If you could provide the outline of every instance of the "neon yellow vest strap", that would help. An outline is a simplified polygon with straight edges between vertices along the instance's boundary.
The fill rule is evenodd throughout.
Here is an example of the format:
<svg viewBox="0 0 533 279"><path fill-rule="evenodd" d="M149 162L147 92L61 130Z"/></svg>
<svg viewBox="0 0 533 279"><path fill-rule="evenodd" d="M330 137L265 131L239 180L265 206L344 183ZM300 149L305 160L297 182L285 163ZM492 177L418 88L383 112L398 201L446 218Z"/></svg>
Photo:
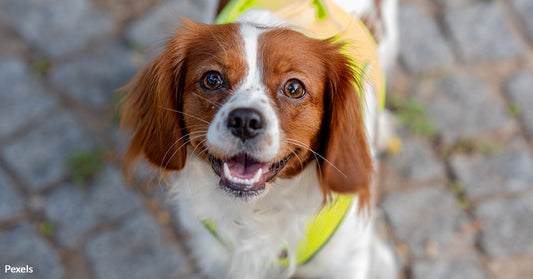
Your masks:
<svg viewBox="0 0 533 279"><path fill-rule="evenodd" d="M296 252L296 264L303 265L313 258L324 246L334 234L342 222L349 210L354 200L354 196L348 195L338 195L332 203L323 208L317 216L306 224L305 232L304 236L297 245ZM229 250L233 250L233 244L228 241L223 239L219 234L215 223L205 218L202 222L204 226L213 236L218 242ZM279 265L282 267L289 267L289 257L279 257Z"/></svg>
<svg viewBox="0 0 533 279"><path fill-rule="evenodd" d="M241 14L245 11L250 8L267 8L271 10L275 10L280 8L284 6L287 2L286 0L233 0L228 3L220 13L215 20L215 24L220 24L234 22L238 17ZM316 9L316 16L319 21L327 17L327 10L322 0L312 0L312 4Z"/></svg>
<svg viewBox="0 0 533 279"><path fill-rule="evenodd" d="M338 195L333 203L326 206L317 217L308 222L306 226L304 238L299 241L296 250L296 262L298 265L302 265L310 261L325 245L334 234L344 219L350 208L353 202L355 196L345 195ZM290 264L288 258L282 258L278 261L282 267L286 267Z"/></svg>

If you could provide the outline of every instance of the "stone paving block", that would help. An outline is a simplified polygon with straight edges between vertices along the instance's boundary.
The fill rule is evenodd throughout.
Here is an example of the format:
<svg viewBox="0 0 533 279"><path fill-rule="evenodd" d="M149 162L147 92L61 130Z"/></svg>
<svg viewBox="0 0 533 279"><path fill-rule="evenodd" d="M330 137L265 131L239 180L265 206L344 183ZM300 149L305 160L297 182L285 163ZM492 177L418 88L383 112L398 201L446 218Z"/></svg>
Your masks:
<svg viewBox="0 0 533 279"><path fill-rule="evenodd" d="M49 243L40 236L30 224L24 223L17 226L7 231L0 234L0 261L2 278L16 278L55 279L63 278L64 273L64 269L58 256ZM33 267L33 273L29 274L4 274L4 265L24 267L28 266Z"/></svg>
<svg viewBox="0 0 533 279"><path fill-rule="evenodd" d="M178 278L180 279L207 279L201 275L197 274L193 275L189 275Z"/></svg>
<svg viewBox="0 0 533 279"><path fill-rule="evenodd" d="M102 234L89 241L85 246L85 252L90 263L94 271L95 277L99 279L119 279L126 278L133 279L156 278L175 278L190 272L189 267L185 264L187 260L183 252L179 249L177 245L165 239L161 230L152 217L145 212L141 211L133 214L129 218L125 220L124 224L119 230Z"/></svg>
<svg viewBox="0 0 533 279"><path fill-rule="evenodd" d="M479 205L475 210L475 215L482 223L483 227L480 242L482 248L491 256L500 258L517 254L526 254L533 255L533 242L531 240L533 229L533 196L532 194L513 199L501 200L487 201Z"/></svg>
<svg viewBox="0 0 533 279"><path fill-rule="evenodd" d="M2 44L0 44L0 61L6 59L10 60L16 57L23 56L23 52L24 53L28 51L28 47L26 44L4 21L0 21L0 38L2 38Z"/></svg>
<svg viewBox="0 0 533 279"><path fill-rule="evenodd" d="M142 199L130 189L126 189L120 171L114 167L107 166L89 186L84 187L68 184L53 191L48 197L46 201L45 212L46 216L53 224L55 237L60 244L71 248L77 246L79 240L86 233L105 223L116 220L128 213L142 206Z"/></svg>
<svg viewBox="0 0 533 279"><path fill-rule="evenodd" d="M521 115L527 131L530 137L533 138L533 110L529 109L533 107L533 73L529 72L522 72L513 76L506 84L507 92L510 96L514 104L518 106Z"/></svg>
<svg viewBox="0 0 533 279"><path fill-rule="evenodd" d="M417 73L423 73L427 71L436 70L448 67L453 63L453 56L446 42L439 31L435 21L428 16L424 14L420 7L414 4L401 5L399 12L400 44L400 54L402 59L409 71Z"/></svg>
<svg viewBox="0 0 533 279"><path fill-rule="evenodd" d="M529 152L526 142L516 140L504 147L505 151L495 151L495 153L490 155L476 155L472 156L462 155L454 155L451 159L451 166L453 171L463 186L466 193L469 198L477 199L482 198L488 195L494 195L510 193L514 193L529 189L533 189L533 158Z"/></svg>
<svg viewBox="0 0 533 279"><path fill-rule="evenodd" d="M83 47L93 38L110 33L114 27L114 23L111 18L93 9L89 0L4 0L0 2L0 16L14 29L24 37L27 41L41 50L47 55L56 58L62 55Z"/></svg>
<svg viewBox="0 0 533 279"><path fill-rule="evenodd" d="M438 133L446 143L451 143L463 138L478 138L494 132L507 125L511 120L507 115L502 107L501 103L490 93L480 80L471 76L464 74L456 74L430 82L424 83L419 86L417 90L417 94L420 100L427 106L430 119L434 121L436 125Z"/></svg>
<svg viewBox="0 0 533 279"><path fill-rule="evenodd" d="M415 261L412 267L412 278L416 279L483 279L488 278L484 271L480 262L474 255L461 255L458 256L447 258L427 259L418 261Z"/></svg>
<svg viewBox="0 0 533 279"><path fill-rule="evenodd" d="M34 77L24 63L24 62L17 58L7 58L0 61L0 120L0 137L4 137L11 134L20 128L32 123L35 119L42 116L54 106L55 102L52 98L44 95L44 89Z"/></svg>
<svg viewBox="0 0 533 279"><path fill-rule="evenodd" d="M401 152L387 159L388 165L394 169L399 171L403 177L414 182L424 182L432 180L445 179L446 176L444 164L438 160L430 145L424 140L417 138L404 138Z"/></svg>
<svg viewBox="0 0 533 279"><path fill-rule="evenodd" d="M456 43L462 59L468 62L491 61L500 59L513 57L521 53L523 48L521 40L512 32L506 20L503 10L503 5L497 1L486 1L465 7L447 10L444 16L444 19Z"/></svg>
<svg viewBox="0 0 533 279"><path fill-rule="evenodd" d="M0 223L20 213L24 210L24 200L22 196L15 190L15 187L9 179L4 171L0 169Z"/></svg>
<svg viewBox="0 0 533 279"><path fill-rule="evenodd" d="M382 205L385 210L386 216L400 240L406 243L411 253L416 257L423 257L428 255L437 256L448 253L457 249L472 246L473 242L473 236L470 232L463 231L468 224L467 216L457 206L457 202L451 192L443 187L427 187L422 189L416 190L396 192L385 197L383 201Z"/></svg>
<svg viewBox="0 0 533 279"><path fill-rule="evenodd" d="M440 5L441 5L446 8L456 8L463 7L470 4L478 0L434 0L432 1Z"/></svg>
<svg viewBox="0 0 533 279"><path fill-rule="evenodd" d="M529 33L530 38L533 38L533 17L531 16L533 13L533 1L529 0L511 0L512 3L516 11L517 11L525 25L527 30Z"/></svg>
<svg viewBox="0 0 533 279"><path fill-rule="evenodd" d="M213 22L218 1L208 0L202 0L198 1L192 0L169 0L156 7L133 23L127 31L126 36L133 43L148 47L160 46L168 36L172 35L174 30L180 25L179 19L184 17L198 22L209 23Z"/></svg>
<svg viewBox="0 0 533 279"><path fill-rule="evenodd" d="M533 265L531 264L533 256L524 256L512 257L501 259L493 259L489 261L488 266L489 269L493 275L491 278L496 279L516 279L533 278Z"/></svg>
<svg viewBox="0 0 533 279"><path fill-rule="evenodd" d="M88 149L94 145L93 141L86 131L72 116L65 112L61 112L50 117L43 123L22 137L15 141L7 144L1 149L0 155L6 162L16 173L21 180L28 186L31 191L36 191L41 190L68 174L67 161L68 157L74 152Z"/></svg>
<svg viewBox="0 0 533 279"><path fill-rule="evenodd" d="M132 51L117 43L111 43L95 50L85 55L70 61L56 65L50 75L52 82L66 91L71 96L83 105L88 105L94 108L101 109L116 105L113 101L114 91L126 84L127 82L136 72L141 63L139 55Z"/></svg>

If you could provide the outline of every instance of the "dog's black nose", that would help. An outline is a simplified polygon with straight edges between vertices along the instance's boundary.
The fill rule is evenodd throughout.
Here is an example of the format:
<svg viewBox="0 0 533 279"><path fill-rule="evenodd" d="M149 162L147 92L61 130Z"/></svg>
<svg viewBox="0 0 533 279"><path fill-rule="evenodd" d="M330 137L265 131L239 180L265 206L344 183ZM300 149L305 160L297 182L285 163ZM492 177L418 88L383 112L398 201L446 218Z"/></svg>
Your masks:
<svg viewBox="0 0 533 279"><path fill-rule="evenodd" d="M261 113L255 109L247 108L238 108L231 111L227 119L227 126L231 133L236 136L240 138L243 142L254 137L261 132L264 128L265 124L264 119Z"/></svg>

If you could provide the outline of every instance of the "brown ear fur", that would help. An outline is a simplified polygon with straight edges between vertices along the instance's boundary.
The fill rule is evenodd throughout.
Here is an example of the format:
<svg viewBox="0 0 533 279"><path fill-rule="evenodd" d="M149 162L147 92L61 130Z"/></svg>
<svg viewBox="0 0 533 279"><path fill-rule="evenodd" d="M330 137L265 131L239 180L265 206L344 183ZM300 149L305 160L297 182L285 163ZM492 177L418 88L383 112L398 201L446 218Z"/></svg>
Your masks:
<svg viewBox="0 0 533 279"><path fill-rule="evenodd" d="M328 60L324 62L327 68L326 77L326 91L324 96L325 110L323 121L322 140L326 144L322 146L321 151L327 161L320 162L321 184L326 199L330 197L332 192L344 194L357 194L361 205L368 205L370 194L370 185L373 169L362 113L362 103L355 86L364 86L357 83L357 70L353 66L349 58L341 53L343 45L339 43L332 43L327 39L330 46L326 54Z"/></svg>
<svg viewBox="0 0 533 279"><path fill-rule="evenodd" d="M131 166L142 155L152 164L166 170L179 170L184 167L186 158L186 149L185 144L187 140L184 136L183 126L182 107L182 93L184 78L184 71L183 67L187 49L185 40L178 40L177 36L169 41L163 53L139 72L122 90L126 95L121 106L121 128L132 130L132 137L130 143L122 159L123 170L128 175ZM185 22L189 25L193 22Z"/></svg>

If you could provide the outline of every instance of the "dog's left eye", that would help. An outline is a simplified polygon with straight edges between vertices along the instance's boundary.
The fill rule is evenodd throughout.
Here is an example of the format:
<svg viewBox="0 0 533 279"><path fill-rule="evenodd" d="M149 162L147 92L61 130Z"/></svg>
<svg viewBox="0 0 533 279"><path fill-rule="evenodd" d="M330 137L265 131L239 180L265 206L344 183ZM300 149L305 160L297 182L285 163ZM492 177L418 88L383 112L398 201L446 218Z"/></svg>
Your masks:
<svg viewBox="0 0 533 279"><path fill-rule="evenodd" d="M300 81L296 79L289 79L284 86L283 91L285 95L293 99L299 99L303 97L306 93L306 91L301 81Z"/></svg>
<svg viewBox="0 0 533 279"><path fill-rule="evenodd" d="M201 85L203 89L210 90L215 90L221 88L223 85L223 80L221 74L215 71L209 71L204 74L201 79Z"/></svg>

